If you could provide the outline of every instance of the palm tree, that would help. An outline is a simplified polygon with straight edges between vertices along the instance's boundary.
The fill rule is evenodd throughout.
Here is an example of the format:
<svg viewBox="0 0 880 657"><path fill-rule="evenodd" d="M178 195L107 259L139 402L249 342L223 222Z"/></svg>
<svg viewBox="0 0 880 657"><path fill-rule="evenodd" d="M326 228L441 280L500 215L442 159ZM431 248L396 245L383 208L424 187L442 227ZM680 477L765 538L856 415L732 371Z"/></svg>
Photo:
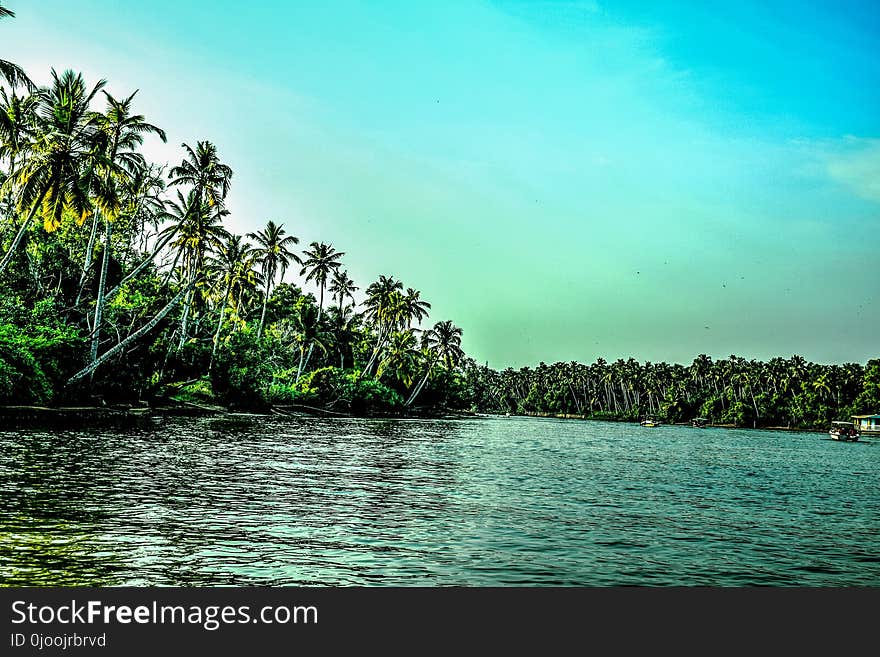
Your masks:
<svg viewBox="0 0 880 657"><path fill-rule="evenodd" d="M381 275L378 280L370 285L366 291L366 299L364 303L367 318L373 322L376 330L376 342L370 357L361 374L369 374L375 361L391 331L400 324L405 311L405 299L401 292L403 284L392 277Z"/></svg>
<svg viewBox="0 0 880 657"><path fill-rule="evenodd" d="M215 145L208 141L199 141L195 150L185 143L181 145L186 150L186 158L178 165L172 168L169 175L171 185L191 185L198 206L204 203L211 207L223 203L228 192L233 172L230 167L220 162Z"/></svg>
<svg viewBox="0 0 880 657"><path fill-rule="evenodd" d="M119 101L105 91L107 103L105 114L96 116L96 124L106 140L106 151L101 172L102 183L99 187L98 204L104 216L105 234L102 263L92 328L91 359L96 360L105 296L106 277L111 250L112 223L122 204L121 197L123 182L146 168L146 161L136 149L142 145L144 134L155 134L164 142L166 138L164 131L146 121L142 115L133 114L131 110L132 101L137 91Z"/></svg>
<svg viewBox="0 0 880 657"><path fill-rule="evenodd" d="M146 251L151 235L147 229L148 225L157 232L159 218L164 209L164 202L163 193L166 187L164 173L164 167L149 163L146 167L138 169L124 181L125 189L124 197L127 205L123 213L130 218L131 228L138 236L138 250L141 254Z"/></svg>
<svg viewBox="0 0 880 657"><path fill-rule="evenodd" d="M265 290L260 321L257 333L257 339L260 339L263 329L268 301L278 273L282 281L287 268L292 261L303 264L300 258L289 248L293 245L298 244L299 239L292 235L285 236L283 224L277 225L270 219L263 230L248 234L249 238L255 240L258 245L255 251L256 256L261 260L261 267Z"/></svg>
<svg viewBox="0 0 880 657"><path fill-rule="evenodd" d="M433 328L423 334L422 338L423 348L429 353L429 357L426 374L407 400L405 405L410 406L415 400L428 380L433 366L436 362L442 361L446 364L447 377L464 356L464 352L461 348L462 329L456 326L450 320L435 323Z"/></svg>
<svg viewBox="0 0 880 657"><path fill-rule="evenodd" d="M339 302L339 311L342 315L344 300L348 297L354 302L353 293L359 289L354 285L354 281L348 277L347 271L340 271L338 268L333 271L333 278L328 289L332 292L333 298Z"/></svg>
<svg viewBox="0 0 880 657"><path fill-rule="evenodd" d="M217 276L217 281L222 291L220 299L220 314L217 328L214 335L211 359L212 364L218 347L222 328L230 298L236 288L240 288L255 276L253 268L256 252L251 246L244 242L241 236L230 234L216 256L212 260L213 269Z"/></svg>
<svg viewBox="0 0 880 657"><path fill-rule="evenodd" d="M8 61L0 59L0 76L3 76L12 87L20 85L24 86L30 90L34 90L35 86L25 73L22 68ZM0 5L0 19L14 17L14 12Z"/></svg>
<svg viewBox="0 0 880 657"><path fill-rule="evenodd" d="M28 151L28 156L14 177L5 182L17 185L19 209L30 208L13 241L0 263L0 272L4 271L38 210L42 210L45 229L50 232L60 227L64 210L73 210L81 224L91 213L87 176L93 174L95 161L100 161L100 155L95 152L97 134L96 125L97 116L89 110L89 105L96 94L106 84L102 79L88 93L82 76L67 70L60 76L52 69L52 86L38 91L38 139ZM87 161L92 166L85 168Z"/></svg>
<svg viewBox="0 0 880 657"><path fill-rule="evenodd" d="M330 337L323 327L319 319L318 310L312 302L296 304L298 312L293 314L291 321L299 350L299 360L295 382L298 382L304 372L307 364L305 346L309 344L309 355L316 345L321 352L326 352Z"/></svg>
<svg viewBox="0 0 880 657"><path fill-rule="evenodd" d="M355 354L353 346L360 336L360 323L363 317L353 311L354 305L343 306L342 310L335 308L330 322L334 344L340 359L339 368L344 369L346 355L351 354L353 362Z"/></svg>
<svg viewBox="0 0 880 657"><path fill-rule="evenodd" d="M79 381L92 374L102 364L125 349L129 345L151 330L196 286L198 278L180 287L175 295L151 320L119 342L95 360L68 379L67 384L68 386Z"/></svg>
<svg viewBox="0 0 880 657"><path fill-rule="evenodd" d="M377 368L376 378L380 380L384 372L390 369L396 379L405 386L409 386L417 369L420 353L415 335L412 330L398 331L391 335L383 352L384 356Z"/></svg>
<svg viewBox="0 0 880 657"><path fill-rule="evenodd" d="M411 288L407 288L406 294L404 298L406 317L406 323L409 328L414 320L420 323L425 318L429 315L428 311L431 307L430 303L420 299L420 292Z"/></svg>
<svg viewBox="0 0 880 657"><path fill-rule="evenodd" d="M36 110L38 97L34 95L20 97L14 92L7 94L6 88L0 88L0 162L8 161L7 177L11 179L16 175L18 165L29 149L35 136ZM9 202L5 211L11 219L14 194L10 184L8 192L0 196L1 204L5 195Z"/></svg>
<svg viewBox="0 0 880 657"><path fill-rule="evenodd" d="M177 251L172 269L182 260L183 279L188 283L196 281L203 271L207 254L220 251L229 234L222 225L222 219L226 212L221 206L215 206L213 213L206 203L197 204L196 190L192 189L185 199L178 191L178 202L168 202L169 209L163 217L172 223L160 233L160 239L170 236L170 245ZM181 321L181 332L178 350L186 343L188 317L195 289L194 285L190 288L184 303L184 309Z"/></svg>
<svg viewBox="0 0 880 657"><path fill-rule="evenodd" d="M302 263L303 267L299 275L306 275L305 282L314 281L318 285L320 293L317 319L320 323L323 307L324 291L326 287L328 276L342 265L338 260L346 253L335 251L331 245L323 243L312 242L309 249L304 252L305 259ZM310 346L304 367L307 367L314 349Z"/></svg>
<svg viewBox="0 0 880 657"><path fill-rule="evenodd" d="M300 273L301 276L306 275L305 282L314 281L318 285L320 293L319 302L319 320L323 307L324 291L326 287L328 276L342 265L338 260L346 253L335 251L331 245L323 243L312 242L309 249L304 252L305 259L302 263L303 267Z"/></svg>
<svg viewBox="0 0 880 657"><path fill-rule="evenodd" d="M145 169L140 169L123 181L125 205L122 214L130 219L130 229L139 235L141 253L146 249L150 237L159 237L155 235L148 235L147 224L149 224L157 231L166 212L166 201L161 193L166 189L161 168L151 164ZM125 284L152 263L174 235L166 234L160 239L156 239L151 252L106 294L110 298Z"/></svg>

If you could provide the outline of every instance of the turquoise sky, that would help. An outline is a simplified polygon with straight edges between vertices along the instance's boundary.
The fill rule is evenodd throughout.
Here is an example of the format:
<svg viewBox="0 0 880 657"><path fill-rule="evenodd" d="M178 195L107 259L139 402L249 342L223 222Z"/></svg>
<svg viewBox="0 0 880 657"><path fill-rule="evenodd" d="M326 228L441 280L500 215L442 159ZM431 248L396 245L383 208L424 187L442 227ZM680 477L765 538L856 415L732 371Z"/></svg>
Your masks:
<svg viewBox="0 0 880 657"><path fill-rule="evenodd" d="M40 82L52 67L81 70L90 82L104 76L117 96L139 89L139 110L169 133L169 144L149 143L154 160L178 162L181 143L210 138L236 172L229 200L232 228L243 233L275 218L306 243L325 240L346 253L345 264L362 289L381 274L397 276L433 303L431 321L451 319L463 328L466 352L493 367L617 357L688 363L698 354L766 359L797 353L817 362L860 361L880 356L880 7L873 2L614 2L592 1L258 2L5 0L18 17L0 23L0 56L19 63Z"/></svg>

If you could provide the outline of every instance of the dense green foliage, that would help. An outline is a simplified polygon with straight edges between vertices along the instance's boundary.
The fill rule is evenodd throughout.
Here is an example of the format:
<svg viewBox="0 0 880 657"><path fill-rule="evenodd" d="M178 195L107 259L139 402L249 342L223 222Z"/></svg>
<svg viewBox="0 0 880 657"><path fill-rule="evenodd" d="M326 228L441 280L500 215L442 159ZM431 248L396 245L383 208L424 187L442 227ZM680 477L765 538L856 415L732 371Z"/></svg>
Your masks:
<svg viewBox="0 0 880 657"><path fill-rule="evenodd" d="M212 402L234 408L264 408L270 404L312 404L354 413L399 413L417 406L463 406L464 396L453 392L464 354L460 350L461 331L448 321L422 329L430 307L416 290L387 275L367 287L360 309L353 294L360 289L341 266L344 253L315 240L298 253L299 238L290 234L283 223L268 219L265 228L242 236L229 232L226 202L234 174L210 140L183 146L179 164L150 164L140 151L146 138L166 139L163 131L135 112L135 94L114 98L103 80L91 87L74 71L54 72L47 87L35 88L20 69L5 61L6 86L0 89L0 404ZM312 295L284 277L292 274L317 291Z"/></svg>

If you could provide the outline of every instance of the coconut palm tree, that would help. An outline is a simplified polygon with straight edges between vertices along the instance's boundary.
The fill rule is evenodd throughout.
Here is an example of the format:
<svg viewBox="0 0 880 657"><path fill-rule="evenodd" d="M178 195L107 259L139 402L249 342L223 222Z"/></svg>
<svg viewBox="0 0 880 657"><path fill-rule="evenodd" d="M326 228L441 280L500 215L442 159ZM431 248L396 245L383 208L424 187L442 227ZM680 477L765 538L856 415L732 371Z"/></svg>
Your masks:
<svg viewBox="0 0 880 657"><path fill-rule="evenodd" d="M305 346L309 345L309 355L316 345L321 352L326 352L331 339L331 337L324 328L319 318L318 308L312 303L298 303L297 310L290 319L295 339L299 352L299 359L295 383L298 382L304 372L307 364Z"/></svg>
<svg viewBox="0 0 880 657"><path fill-rule="evenodd" d="M14 179L19 164L25 156L33 141L36 131L36 110L38 98L36 95L18 96L14 91L8 94L5 88L0 88L0 162L8 162L6 173L8 179ZM14 191L10 183L8 190L0 194L0 205L5 198L8 202L4 211L11 219L14 200Z"/></svg>
<svg viewBox="0 0 880 657"><path fill-rule="evenodd" d="M395 332L391 335L383 351L383 357L377 367L376 379L381 379L385 371L390 371L395 379L405 386L410 385L418 367L419 358L421 353L415 335L411 329L406 331Z"/></svg>
<svg viewBox="0 0 880 657"><path fill-rule="evenodd" d="M323 307L324 291L327 284L328 277L341 266L339 259L346 253L335 251L331 244L312 242L309 249L304 252L305 259L302 263L301 276L306 275L305 282L313 281L319 286L319 320Z"/></svg>
<svg viewBox="0 0 880 657"><path fill-rule="evenodd" d="M370 357L360 375L369 374L375 361L390 333L400 325L405 312L405 299L401 291L404 285L392 277L381 275L377 281L368 286L364 304L366 317L373 323L376 334L376 342Z"/></svg>
<svg viewBox="0 0 880 657"><path fill-rule="evenodd" d="M180 288L174 296L151 320L109 349L102 355L68 379L67 385L71 385L91 375L102 364L124 350L131 344L150 331L194 288L198 281L196 278Z"/></svg>
<svg viewBox="0 0 880 657"><path fill-rule="evenodd" d="M341 311L337 308L333 309L332 315L328 313L334 346L339 356L339 368L344 370L346 356L350 355L354 361L355 354L354 345L361 336L361 327L362 315L354 312L353 305L343 306Z"/></svg>
<svg viewBox="0 0 880 657"><path fill-rule="evenodd" d="M464 352L461 348L462 329L456 326L450 320L435 323L433 328L425 332L422 336L422 345L429 355L425 375L404 404L409 407L415 400L427 382L434 364L441 361L445 363L447 377L464 356Z"/></svg>
<svg viewBox="0 0 880 657"><path fill-rule="evenodd" d="M264 325L268 301L277 276L283 281L285 273L291 262L303 264L298 255L291 250L292 246L299 243L299 239L292 235L286 235L282 224L277 225L270 219L263 230L248 234L249 238L255 240L258 246L254 252L260 261L265 291L257 334L257 340L261 337Z"/></svg>
<svg viewBox="0 0 880 657"><path fill-rule="evenodd" d="M100 173L102 180L98 188L97 216L99 212L103 213L105 232L103 255L94 315L90 355L92 360L97 358L103 309L105 302L106 277L112 247L111 238L113 221L122 207L121 197L124 190L124 182L147 168L144 158L137 149L142 145L145 134L154 134L164 142L166 138L164 131L146 121L142 115L132 113L132 101L137 91L126 98L118 100L105 91L107 103L105 113L96 117L96 125L106 141L106 151L101 163Z"/></svg>
<svg viewBox="0 0 880 657"><path fill-rule="evenodd" d="M313 281L319 286L319 301L317 322L320 322L323 308L324 293L329 275L341 266L339 260L345 253L336 251L330 244L312 242L309 249L304 252L305 258L302 262L301 276L306 275L305 282ZM310 346L304 367L307 369L313 350Z"/></svg>
<svg viewBox="0 0 880 657"><path fill-rule="evenodd" d="M181 144L187 155L180 164L172 168L169 173L170 185L187 185L191 186L197 205L205 203L210 207L222 204L228 193L233 172L231 168L220 161L215 144L208 141L198 141L195 150L185 143Z"/></svg>
<svg viewBox="0 0 880 657"><path fill-rule="evenodd" d="M166 215L166 200L162 193L166 189L162 169L150 163L145 169L140 169L121 182L124 188L123 197L125 206L122 212L129 220L131 232L139 236L138 254L144 253L151 238L155 238L151 252L145 257L106 294L111 299L121 287L151 264L174 235L166 234L158 240L158 234L148 234L147 226L148 224L158 233L161 222Z"/></svg>
<svg viewBox="0 0 880 657"><path fill-rule="evenodd" d="M178 202L169 202L164 218L172 222L159 235L160 240L170 235L169 245L177 252L171 269L181 263L185 281L189 282L196 281L204 270L206 256L210 253L220 251L229 234L222 224L222 219L227 213L220 205L210 208L207 203L198 203L196 191L192 188L186 198L178 191ZM181 332L178 350L187 340L187 323L195 289L194 286L189 288L181 320Z"/></svg>
<svg viewBox="0 0 880 657"><path fill-rule="evenodd" d="M37 213L41 211L45 228L49 233L60 227L64 210L73 210L80 224L92 213L88 181L94 178L95 165L100 163L101 155L96 150L96 140L100 137L96 127L97 115L89 110L89 104L106 83L102 79L89 92L81 75L68 70L59 76L53 68L51 86L38 91L37 137L16 174L4 184L15 184L18 194L17 206L22 211L27 207L27 214L9 248L0 263L0 274L7 267L24 235Z"/></svg>
<svg viewBox="0 0 880 657"><path fill-rule="evenodd" d="M214 334L212 351L210 363L212 363L216 354L227 309L234 291L253 279L255 274L253 267L255 263L256 251L238 235L229 235L217 253L211 260L212 269L215 274L217 283L222 292L219 299L220 313L217 329Z"/></svg>
<svg viewBox="0 0 880 657"><path fill-rule="evenodd" d="M333 270L333 277L328 289L331 291L334 300L338 300L339 306L339 313L342 314L344 301L348 298L354 301L353 293L359 289L354 285L354 281L348 277L347 271L340 271L338 268Z"/></svg>
<svg viewBox="0 0 880 657"><path fill-rule="evenodd" d="M407 327L411 327L413 320L419 323L429 315L428 311L431 307L430 303L420 299L420 292L408 287L404 299L406 318L406 323Z"/></svg>

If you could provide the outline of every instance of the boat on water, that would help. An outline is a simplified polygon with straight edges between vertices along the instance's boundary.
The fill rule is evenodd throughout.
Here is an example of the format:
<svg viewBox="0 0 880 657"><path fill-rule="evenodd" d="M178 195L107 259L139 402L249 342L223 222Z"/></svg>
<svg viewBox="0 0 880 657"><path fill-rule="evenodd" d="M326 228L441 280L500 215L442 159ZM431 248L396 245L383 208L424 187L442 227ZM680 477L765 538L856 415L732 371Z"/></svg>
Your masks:
<svg viewBox="0 0 880 657"><path fill-rule="evenodd" d="M860 436L859 431L857 430L852 422L840 421L833 421L832 426L829 430L829 434L832 440L851 442L858 441Z"/></svg>
<svg viewBox="0 0 880 657"><path fill-rule="evenodd" d="M640 421L640 426L645 427L658 427L662 425L661 421L651 416L648 416Z"/></svg>
<svg viewBox="0 0 880 657"><path fill-rule="evenodd" d="M691 420L691 426L697 428L701 428L706 427L708 423L708 418L698 417Z"/></svg>

